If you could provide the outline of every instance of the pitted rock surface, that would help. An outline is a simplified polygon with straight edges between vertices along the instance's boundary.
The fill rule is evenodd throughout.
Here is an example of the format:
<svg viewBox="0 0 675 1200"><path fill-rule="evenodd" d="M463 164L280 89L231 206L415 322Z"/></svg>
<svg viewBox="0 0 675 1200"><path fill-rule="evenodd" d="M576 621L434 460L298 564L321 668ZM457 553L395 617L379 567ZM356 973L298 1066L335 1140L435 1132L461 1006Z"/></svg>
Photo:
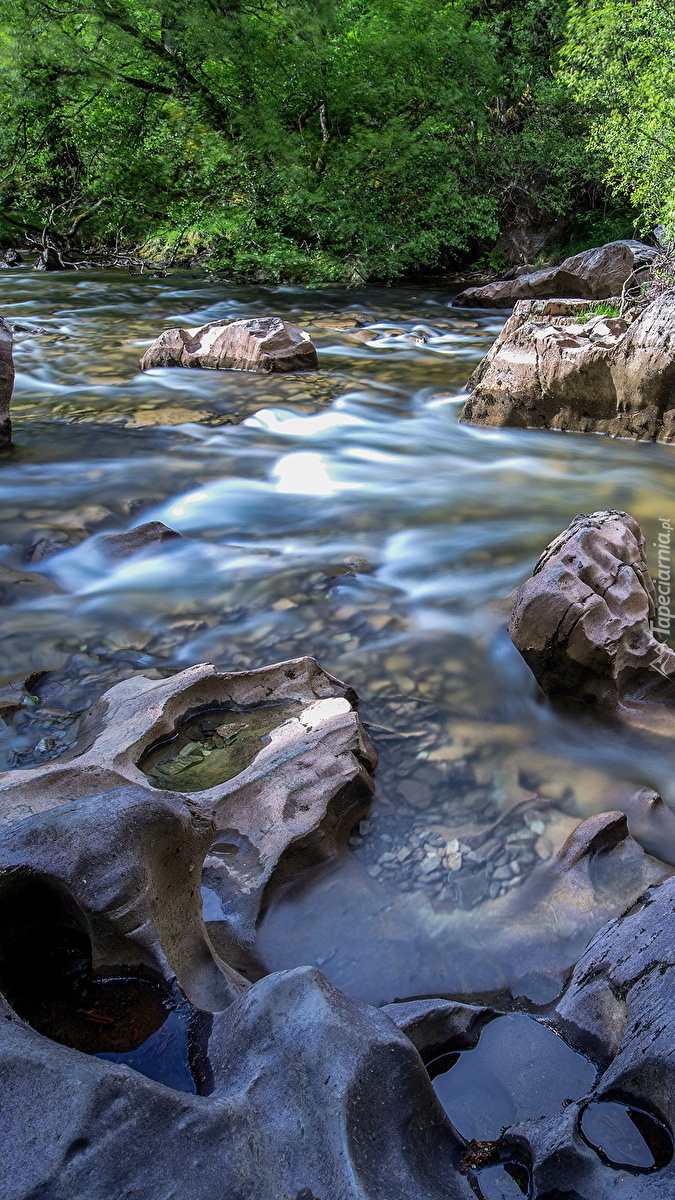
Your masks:
<svg viewBox="0 0 675 1200"><path fill-rule="evenodd" d="M671 442L675 436L675 405L673 387L675 379L675 297L665 295L653 301L634 321L580 312L589 307L572 300L520 301L496 342L466 384L470 394L461 413L462 421L499 427L533 427L583 432L600 432L616 436Z"/></svg>
<svg viewBox="0 0 675 1200"><path fill-rule="evenodd" d="M210 664L202 664L158 682L138 675L115 685L83 716L77 744L71 751L40 766L0 773L0 815L6 824L108 790L130 785L147 793L149 799L179 796L212 827L214 847L205 860L204 881L224 908L213 932L221 951L235 955L236 963L247 963L263 896L267 901L272 874L277 888L300 869L333 855L344 830L362 813L374 789L371 772L378 758L354 708L355 692L327 673L312 659L307 657L247 672L221 673ZM283 703L295 705L287 719L272 730L248 766L224 782L197 791L166 791L138 766L149 748L172 737L186 715L220 706L235 712Z"/></svg>
<svg viewBox="0 0 675 1200"><path fill-rule="evenodd" d="M141 369L146 370L156 367L183 367L244 370L263 373L311 370L318 368L318 358L316 349L308 334L295 325L273 317L245 319L230 318L210 323L200 328L172 329L163 332L147 350L141 362Z"/></svg>
<svg viewBox="0 0 675 1200"><path fill-rule="evenodd" d="M511 280L497 281L483 286L466 289L455 298L454 305L477 307L506 307L520 300L535 298L575 297L583 299L606 299L613 296L620 296L624 284L629 280L638 284L647 279L650 265L658 251L653 248L631 238L605 244L567 258L560 265L520 275Z"/></svg>
<svg viewBox="0 0 675 1200"><path fill-rule="evenodd" d="M618 712L649 703L675 708L675 652L655 638L651 628L658 610L655 588L646 565L644 538L636 521L625 512L608 511L576 516L569 526L551 543L537 563L531 578L516 592L509 625L510 636L547 695L572 699Z"/></svg>
<svg viewBox="0 0 675 1200"><path fill-rule="evenodd" d="M597 1062L601 1072L590 1096L569 1105L559 1116L514 1127L506 1137L527 1150L533 1161L533 1200L548 1200L552 1197L582 1196L587 1200L661 1200L675 1193L675 1160L647 1175L610 1166L580 1136L579 1121L584 1105L590 1101L623 1101L651 1114L672 1132L675 1127L675 1057L673 1053L673 984L675 965L675 880L671 879L647 893L640 904L623 917L611 922L597 935L578 962L565 995L558 1005L552 1022L571 1045Z"/></svg>

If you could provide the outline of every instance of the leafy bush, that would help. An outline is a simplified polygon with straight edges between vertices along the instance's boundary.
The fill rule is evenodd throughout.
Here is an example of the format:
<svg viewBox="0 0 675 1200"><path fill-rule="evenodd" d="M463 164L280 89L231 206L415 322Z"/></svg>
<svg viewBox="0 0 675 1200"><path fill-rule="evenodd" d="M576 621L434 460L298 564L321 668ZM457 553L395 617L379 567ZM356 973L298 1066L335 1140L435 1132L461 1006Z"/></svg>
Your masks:
<svg viewBox="0 0 675 1200"><path fill-rule="evenodd" d="M236 279L356 282L367 279L391 280L443 268L490 251L504 226L523 210L535 220L568 219L582 201L592 208L599 198L597 168L586 146L588 116L583 103L574 104L554 69L566 18L564 0L261 0L254 6L243 0L194 0L187 6L161 0L0 0L0 93L6 118L0 134L1 229L6 239L23 235L68 241L75 218L85 216L77 235L90 244L132 247L174 263L196 255Z"/></svg>

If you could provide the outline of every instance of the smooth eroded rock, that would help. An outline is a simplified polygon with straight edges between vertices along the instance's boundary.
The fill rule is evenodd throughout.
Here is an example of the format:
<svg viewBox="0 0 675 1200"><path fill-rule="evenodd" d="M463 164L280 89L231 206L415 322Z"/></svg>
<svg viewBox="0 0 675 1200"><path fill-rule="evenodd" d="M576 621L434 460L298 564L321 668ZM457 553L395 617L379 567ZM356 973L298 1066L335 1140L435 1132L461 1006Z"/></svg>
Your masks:
<svg viewBox="0 0 675 1200"><path fill-rule="evenodd" d="M584 432L597 432L646 440L673 441L675 431L675 296L665 295L655 300L633 321L583 311L587 306L572 300L521 301L492 348L467 382L469 393L460 420L490 426L535 427Z"/></svg>
<svg viewBox="0 0 675 1200"><path fill-rule="evenodd" d="M639 904L599 932L579 960L562 1000L548 1020L576 1050L590 1057L601 1069L590 1096L571 1102L556 1116L520 1124L512 1131L532 1164L532 1197L536 1200L569 1200L579 1197L595 1200L646 1200L675 1195L675 1161L672 1155L675 1124L675 1057L673 1050L675 955L675 879L649 890ZM593 1137L590 1116L603 1135ZM607 1118L602 1124L599 1119L606 1105Z"/></svg>
<svg viewBox="0 0 675 1200"><path fill-rule="evenodd" d="M319 364L316 349L309 335L297 326L274 317L245 319L226 319L210 323L200 328L172 329L163 332L147 350L141 362L141 369L146 370L155 367L184 367L245 370L263 373L300 371L316 369Z"/></svg>
<svg viewBox="0 0 675 1200"><path fill-rule="evenodd" d="M520 275L513 279L493 282L484 286L466 289L455 298L454 305L476 307L507 307L522 299L569 297L598 300L620 295L624 285L633 275L636 285L648 278L649 265L659 251L635 240L627 239L604 244L565 259L560 265Z"/></svg>
<svg viewBox="0 0 675 1200"><path fill-rule="evenodd" d="M334 855L344 830L366 806L374 789L371 772L378 758L354 707L355 693L307 657L247 672L220 673L210 664L200 664L167 679L153 680L137 675L110 688L83 717L74 749L39 766L0 773L0 820L8 823L131 783L152 798L176 794L213 826L213 844L205 859L203 880L217 908L213 934L220 948L236 946L246 959L263 899L304 868ZM210 729L193 734L183 746L185 723L203 719ZM272 714L261 738L259 720ZM164 762L165 747L173 757Z"/></svg>
<svg viewBox="0 0 675 1200"><path fill-rule="evenodd" d="M473 1200L474 1192L460 1170L462 1143L445 1118L422 1063L411 1042L386 1015L335 990L317 970L305 967L269 976L253 985L222 1014L215 1014L204 1057L211 1083L200 1095L190 1095L144 1077L133 1069L54 1043L25 1024L0 1000L0 1062L5 1094L2 1141L7 1152L2 1185L3 1200L26 1200L34 1196L104 1200L126 1196L147 1200L179 1194L185 1200L411 1200Z"/></svg>

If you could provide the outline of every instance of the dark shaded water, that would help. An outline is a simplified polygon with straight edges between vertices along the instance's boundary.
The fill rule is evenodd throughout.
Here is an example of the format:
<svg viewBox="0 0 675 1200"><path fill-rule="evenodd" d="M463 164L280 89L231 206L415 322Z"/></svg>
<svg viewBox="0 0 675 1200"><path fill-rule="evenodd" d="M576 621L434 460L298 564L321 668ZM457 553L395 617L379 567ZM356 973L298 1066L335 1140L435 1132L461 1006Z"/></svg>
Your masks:
<svg viewBox="0 0 675 1200"><path fill-rule="evenodd" d="M557 1034L525 1014L512 1013L492 1021L483 1032L477 1048L459 1053L453 1065L441 1060L428 1066L438 1096L453 1125L466 1140L497 1142L505 1128L526 1121L556 1115L568 1103L589 1093L595 1081L596 1067L569 1047Z"/></svg>
<svg viewBox="0 0 675 1200"><path fill-rule="evenodd" d="M16 448L0 464L0 686L49 668L51 677L29 681L30 696L0 723L1 766L45 761L73 741L73 717L114 681L141 669L162 673L205 660L237 670L307 653L358 690L381 754L378 797L338 861L317 868L276 899L262 927L259 950L272 969L314 961L340 986L374 1001L433 992L475 993L511 987L541 1004L556 994L550 924L533 919L526 951L514 952L514 903L533 868L549 859L583 815L615 808L638 781L672 793L669 753L645 751L630 737L602 735L549 711L505 635L503 598L528 575L542 548L579 510L626 508L641 522L651 546L663 517L672 520L672 448L534 431L484 431L457 423L464 382L499 330L504 315L451 310L448 293L405 289L359 292L232 288L178 275L164 280L108 275L46 275L7 270L0 275L0 311L27 329L17 333ZM279 314L308 328L319 346L320 371L288 377L172 370L137 371L143 349L163 327L232 315ZM147 519L161 519L186 536L157 553L111 564L96 547L99 533L122 530ZM566 939L563 957L580 953L588 933ZM599 884L610 895L616 879L610 868ZM39 569L58 587L51 590L29 573ZM358 322L366 322L377 338L364 342Z"/></svg>

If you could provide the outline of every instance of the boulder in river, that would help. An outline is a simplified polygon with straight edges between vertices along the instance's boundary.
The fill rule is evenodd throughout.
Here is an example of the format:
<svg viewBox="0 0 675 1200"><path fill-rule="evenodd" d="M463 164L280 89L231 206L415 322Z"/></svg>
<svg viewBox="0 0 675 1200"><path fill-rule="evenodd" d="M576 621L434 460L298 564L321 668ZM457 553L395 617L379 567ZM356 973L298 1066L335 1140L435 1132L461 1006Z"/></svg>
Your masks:
<svg viewBox="0 0 675 1200"><path fill-rule="evenodd" d="M316 349L309 335L297 326L274 317L245 319L231 318L213 322L198 328L165 330L148 349L141 362L141 369L146 370L156 367L189 367L213 369L230 369L263 373L300 371L316 369L319 363Z"/></svg>
<svg viewBox="0 0 675 1200"><path fill-rule="evenodd" d="M593 307L574 300L520 301L490 351L471 376L466 387L470 393L459 419L488 426L533 427L583 432L597 432L643 440L673 441L675 430L675 294L656 298L633 320L593 312Z"/></svg>
<svg viewBox="0 0 675 1200"><path fill-rule="evenodd" d="M579 514L563 532L551 542L535 566L533 574L516 593L509 624L509 635L547 695L581 702L628 715L649 706L675 706L675 652L653 635L662 612L670 614L670 591L657 593L647 567L644 538L637 522L629 514L619 511L602 511L587 515Z"/></svg>
<svg viewBox="0 0 675 1200"><path fill-rule="evenodd" d="M8 446L11 442L11 430L10 405L13 389L15 372L13 358L13 331L5 319L0 316L0 448Z"/></svg>
<svg viewBox="0 0 675 1200"><path fill-rule="evenodd" d="M605 244L567 258L559 265L519 275L513 279L497 281L484 286L468 288L455 298L454 305L473 307L507 307L522 299L570 297L585 299L605 299L621 294L625 282L639 284L649 278L649 267L659 250L632 239L626 239Z"/></svg>

